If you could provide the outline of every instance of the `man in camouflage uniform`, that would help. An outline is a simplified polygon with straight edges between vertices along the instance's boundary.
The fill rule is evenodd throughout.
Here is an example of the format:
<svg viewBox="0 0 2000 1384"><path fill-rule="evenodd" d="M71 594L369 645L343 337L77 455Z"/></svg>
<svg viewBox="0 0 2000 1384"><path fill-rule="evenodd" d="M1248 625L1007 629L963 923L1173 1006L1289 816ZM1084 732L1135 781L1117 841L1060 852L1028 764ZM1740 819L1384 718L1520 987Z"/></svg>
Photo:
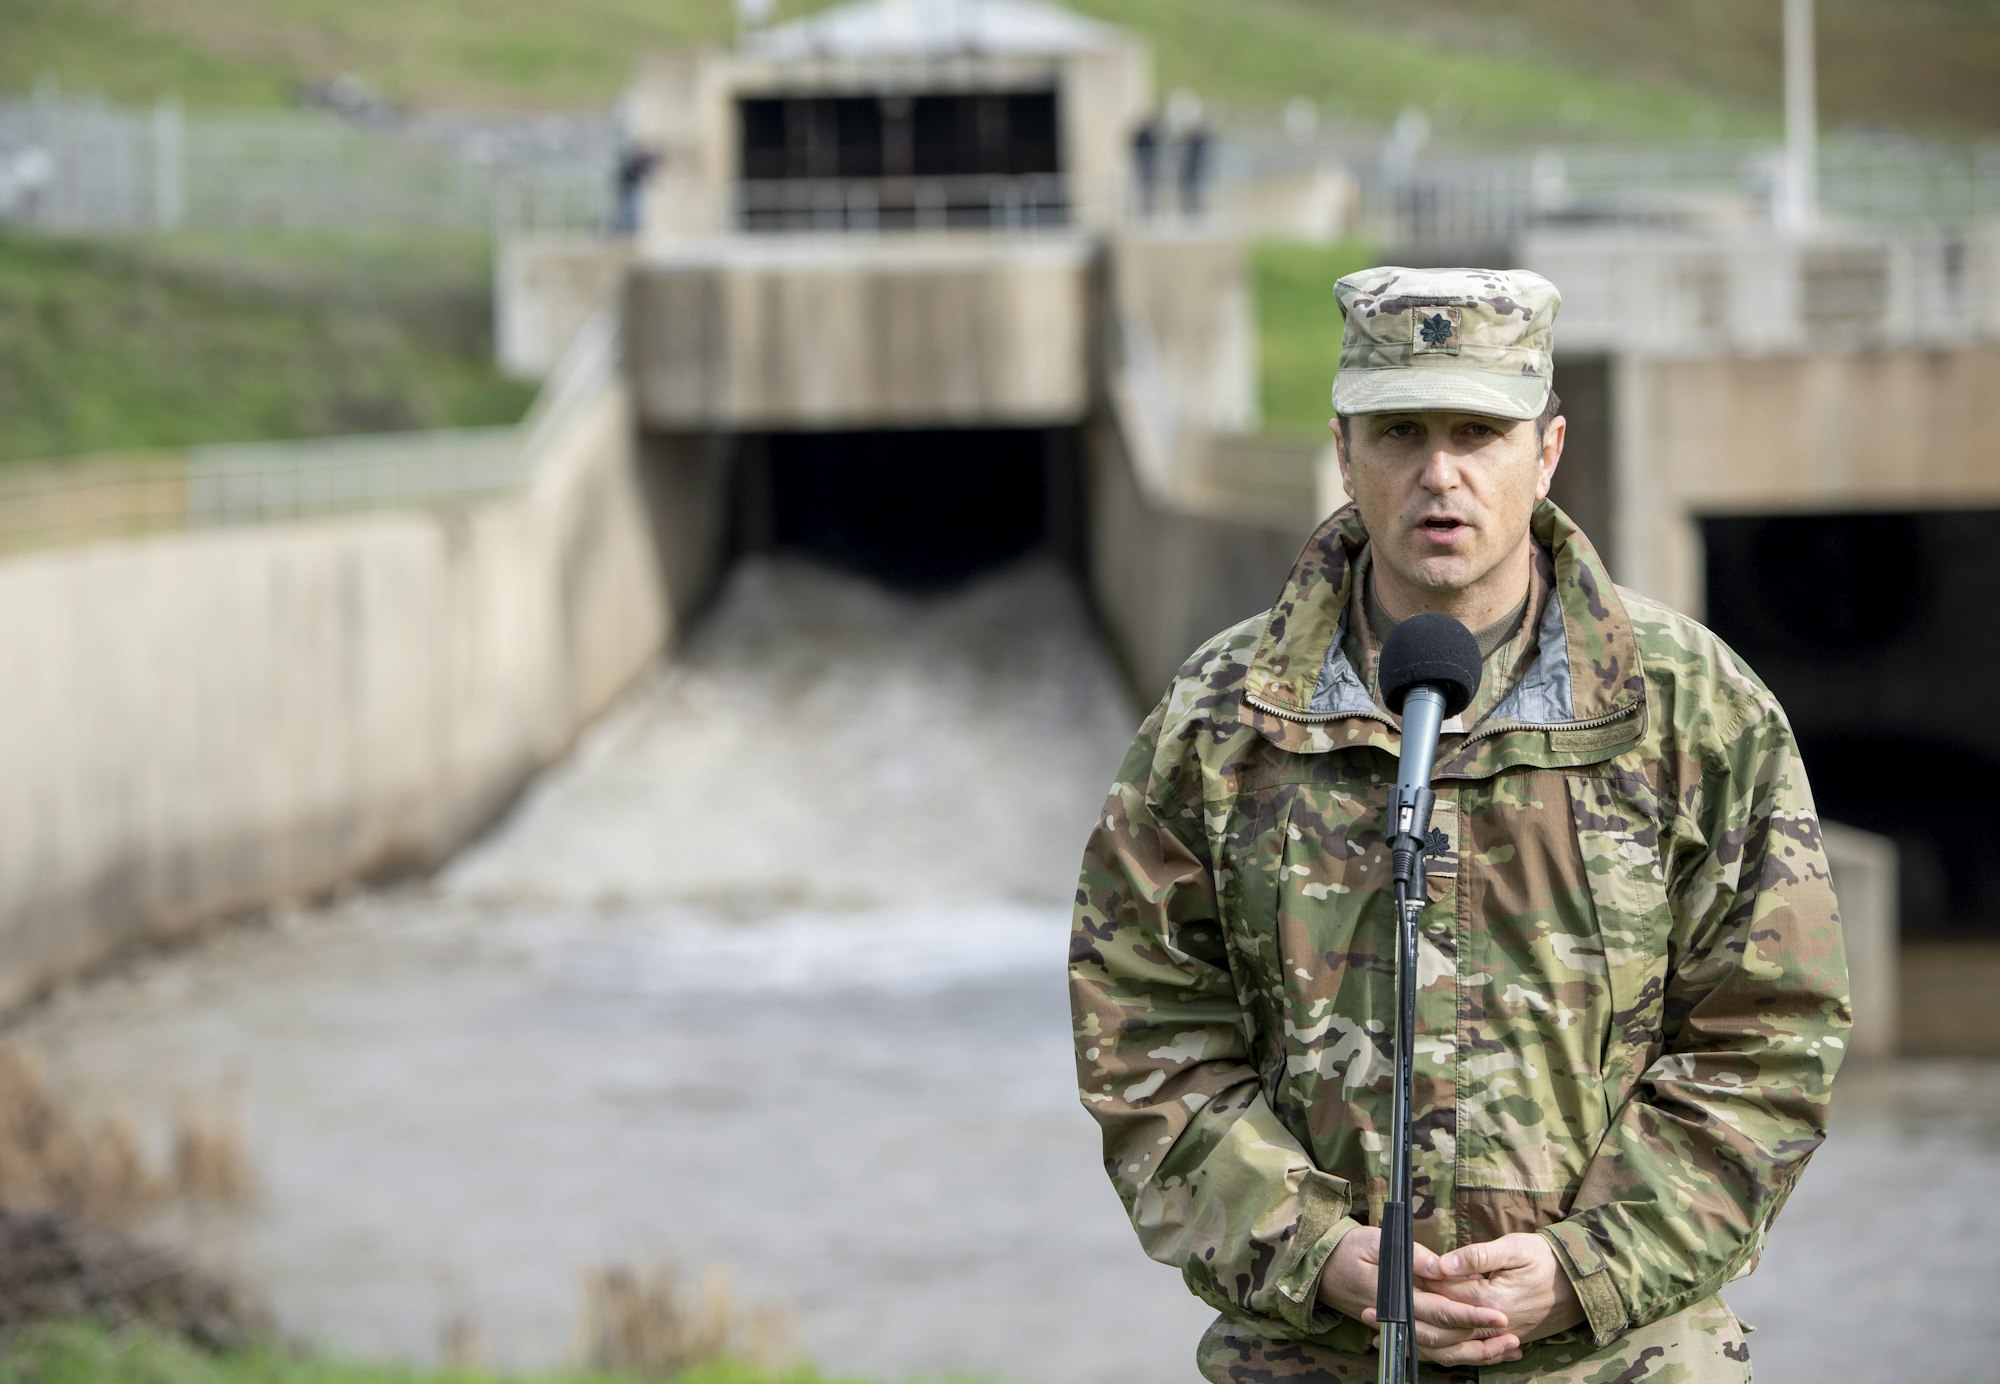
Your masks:
<svg viewBox="0 0 2000 1384"><path fill-rule="evenodd" d="M1843 951L1818 826L1790 729L1770 693L1728 648L1693 620L1612 584L1586 537L1546 497L1565 436L1551 387L1555 287L1531 273L1378 268L1336 286L1346 328L1333 401L1350 504L1309 539L1276 605L1197 650L1139 732L1088 845L1077 900L1070 972L1081 1096L1103 1128L1107 1168L1145 1247L1221 1312L1196 1356L1209 1381L1372 1379L1373 1306L1393 1073L1394 926L1383 818L1399 755L1398 727L1373 690L1379 642L1398 618L1438 609L1474 630L1483 656L1483 686L1467 711L1445 723L1435 767L1434 853L1420 929L1413 1113L1419 1340L1433 1378L1635 1384L1749 1379L1745 1332L1717 1292L1753 1265L1766 1230L1820 1138L1849 1019Z"/></svg>

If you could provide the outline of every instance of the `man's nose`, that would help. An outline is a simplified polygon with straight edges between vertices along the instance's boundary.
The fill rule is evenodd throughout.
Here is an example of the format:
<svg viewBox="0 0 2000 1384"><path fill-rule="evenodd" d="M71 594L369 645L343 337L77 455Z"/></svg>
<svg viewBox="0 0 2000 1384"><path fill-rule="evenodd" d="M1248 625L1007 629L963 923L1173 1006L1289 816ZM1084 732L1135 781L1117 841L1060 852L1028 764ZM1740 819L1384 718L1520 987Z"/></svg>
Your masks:
<svg viewBox="0 0 2000 1384"><path fill-rule="evenodd" d="M1432 447L1427 456L1421 479L1424 488L1436 493L1448 492L1458 487L1460 476L1460 460L1446 444L1439 444Z"/></svg>

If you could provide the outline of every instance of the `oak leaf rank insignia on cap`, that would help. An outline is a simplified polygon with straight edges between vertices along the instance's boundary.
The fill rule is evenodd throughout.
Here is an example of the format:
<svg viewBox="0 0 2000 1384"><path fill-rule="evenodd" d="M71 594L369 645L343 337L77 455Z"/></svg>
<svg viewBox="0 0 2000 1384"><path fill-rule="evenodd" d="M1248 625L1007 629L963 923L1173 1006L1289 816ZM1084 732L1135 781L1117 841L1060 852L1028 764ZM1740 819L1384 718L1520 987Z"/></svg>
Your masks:
<svg viewBox="0 0 2000 1384"><path fill-rule="evenodd" d="M1529 271L1469 268L1417 269L1388 266L1342 277L1334 288L1345 326L1332 396L1338 414L1443 410L1517 419L1535 418L1546 405L1553 377L1553 325L1561 295L1551 282Z"/></svg>
<svg viewBox="0 0 2000 1384"><path fill-rule="evenodd" d="M1439 308L1426 315L1418 314L1416 323L1418 340L1414 345L1414 354L1441 352L1457 355L1459 346L1459 308Z"/></svg>

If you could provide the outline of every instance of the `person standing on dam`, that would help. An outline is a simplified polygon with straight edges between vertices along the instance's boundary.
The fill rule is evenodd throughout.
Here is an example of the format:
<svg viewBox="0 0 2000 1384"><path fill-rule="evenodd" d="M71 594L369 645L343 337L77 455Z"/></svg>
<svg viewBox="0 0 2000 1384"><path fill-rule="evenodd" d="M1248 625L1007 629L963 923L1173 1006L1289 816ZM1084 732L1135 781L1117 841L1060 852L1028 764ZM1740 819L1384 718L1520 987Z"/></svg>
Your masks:
<svg viewBox="0 0 2000 1384"><path fill-rule="evenodd" d="M1412 1112L1417 1341L1431 1377L1459 1381L1742 1381L1751 1378L1746 1332L1718 1292L1754 1266L1768 1229L1823 1134L1849 1019L1845 957L1818 823L1790 727L1771 694L1726 646L1693 620L1612 583L1587 537L1547 498L1566 435L1552 381L1556 287L1529 272L1376 268L1338 282L1344 331L1333 398L1341 474L1352 499L1309 538L1275 606L1196 650L1137 734L1085 850L1069 971L1081 1099L1102 1127L1106 1167L1145 1248L1220 1312L1196 1353L1208 1381L1373 1379L1377 1265L1391 1135L1396 929L1384 819L1401 736L1375 685L1381 644L1401 618L1440 611L1474 632L1483 675L1471 705L1443 723L1419 942Z"/></svg>

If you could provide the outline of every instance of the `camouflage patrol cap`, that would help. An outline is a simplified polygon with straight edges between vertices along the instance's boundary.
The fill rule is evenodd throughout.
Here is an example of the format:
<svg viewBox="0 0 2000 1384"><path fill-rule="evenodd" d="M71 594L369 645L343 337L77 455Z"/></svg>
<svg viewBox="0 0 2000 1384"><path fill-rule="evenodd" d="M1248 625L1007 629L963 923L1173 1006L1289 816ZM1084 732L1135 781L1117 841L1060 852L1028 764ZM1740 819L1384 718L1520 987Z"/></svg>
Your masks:
<svg viewBox="0 0 2000 1384"><path fill-rule="evenodd" d="M1537 417L1545 407L1553 380L1553 322L1560 304L1560 293L1550 281L1528 271L1469 268L1419 269L1381 266L1344 277L1334 287L1345 328L1331 400L1338 415L1447 409L1521 420Z"/></svg>

